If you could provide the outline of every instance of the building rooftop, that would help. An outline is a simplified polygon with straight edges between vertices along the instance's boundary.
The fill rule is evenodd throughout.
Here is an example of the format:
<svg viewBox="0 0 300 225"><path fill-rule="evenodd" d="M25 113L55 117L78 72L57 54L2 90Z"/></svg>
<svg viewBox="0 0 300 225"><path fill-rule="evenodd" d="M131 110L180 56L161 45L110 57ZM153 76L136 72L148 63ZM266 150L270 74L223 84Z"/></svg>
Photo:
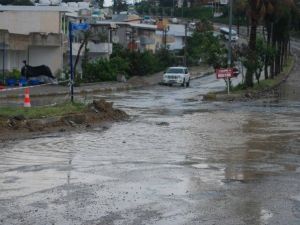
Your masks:
<svg viewBox="0 0 300 225"><path fill-rule="evenodd" d="M0 12L3 11L36 11L34 12L45 11L62 12L68 12L69 10L67 8L59 6L4 6L0 5Z"/></svg>
<svg viewBox="0 0 300 225"><path fill-rule="evenodd" d="M119 22L111 21L105 20L107 21L98 21L94 24L97 25L114 25L112 24L121 25L127 25L132 27L145 29L156 30L157 28L157 26L155 25L145 24L137 23L123 22Z"/></svg>

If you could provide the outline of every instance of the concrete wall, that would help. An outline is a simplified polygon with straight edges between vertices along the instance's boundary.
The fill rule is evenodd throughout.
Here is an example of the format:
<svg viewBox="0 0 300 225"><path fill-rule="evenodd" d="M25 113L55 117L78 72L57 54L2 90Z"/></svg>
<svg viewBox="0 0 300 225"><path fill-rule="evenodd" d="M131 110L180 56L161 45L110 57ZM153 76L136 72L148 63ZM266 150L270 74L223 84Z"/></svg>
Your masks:
<svg viewBox="0 0 300 225"><path fill-rule="evenodd" d="M5 11L0 13L0 29L7 29L10 33L23 34L28 34L31 32L60 33L61 33L60 24L60 13L58 12L44 11L40 12L32 11Z"/></svg>
<svg viewBox="0 0 300 225"><path fill-rule="evenodd" d="M23 65L22 61L27 59L27 52L25 51L9 51L8 53L9 61L7 61L7 66L6 68L11 71L14 69L21 70L21 69L24 64Z"/></svg>
<svg viewBox="0 0 300 225"><path fill-rule="evenodd" d="M62 60L63 60L60 47L46 47L30 46L28 50L28 56L27 60L29 65L34 66L45 65L49 66L51 70L54 75L58 70L62 68Z"/></svg>
<svg viewBox="0 0 300 225"><path fill-rule="evenodd" d="M0 54L0 72L1 74L3 70L3 52L1 49ZM5 57L4 60L5 60L4 65L5 65L4 68L5 70L9 70L7 68L7 61L6 56L7 58L7 52L4 56Z"/></svg>

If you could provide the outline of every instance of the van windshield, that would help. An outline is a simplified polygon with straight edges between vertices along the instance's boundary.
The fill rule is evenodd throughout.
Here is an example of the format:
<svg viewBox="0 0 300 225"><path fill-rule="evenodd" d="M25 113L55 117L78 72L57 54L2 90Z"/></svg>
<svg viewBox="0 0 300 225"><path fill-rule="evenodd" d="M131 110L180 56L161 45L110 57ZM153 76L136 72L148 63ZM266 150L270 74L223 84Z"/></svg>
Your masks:
<svg viewBox="0 0 300 225"><path fill-rule="evenodd" d="M180 68L169 68L167 71L167 73L176 73L174 74L184 73L184 69Z"/></svg>

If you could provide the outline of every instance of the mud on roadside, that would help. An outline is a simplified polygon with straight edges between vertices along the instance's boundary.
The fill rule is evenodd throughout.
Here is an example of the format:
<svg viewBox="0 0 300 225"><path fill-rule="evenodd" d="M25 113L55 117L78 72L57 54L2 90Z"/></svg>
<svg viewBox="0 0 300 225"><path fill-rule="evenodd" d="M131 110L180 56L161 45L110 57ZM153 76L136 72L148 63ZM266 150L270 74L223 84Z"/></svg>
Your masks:
<svg viewBox="0 0 300 225"><path fill-rule="evenodd" d="M23 116L16 116L8 118L0 117L0 140L3 141L23 139L30 138L35 136L58 132L62 132L79 131L83 130L90 129L97 126L101 126L101 124L124 120L128 119L129 117L124 111L117 109L113 108L113 102L107 102L102 99L96 101L96 100L89 104L85 110L81 113L68 114L63 116L38 119L28 119Z"/></svg>

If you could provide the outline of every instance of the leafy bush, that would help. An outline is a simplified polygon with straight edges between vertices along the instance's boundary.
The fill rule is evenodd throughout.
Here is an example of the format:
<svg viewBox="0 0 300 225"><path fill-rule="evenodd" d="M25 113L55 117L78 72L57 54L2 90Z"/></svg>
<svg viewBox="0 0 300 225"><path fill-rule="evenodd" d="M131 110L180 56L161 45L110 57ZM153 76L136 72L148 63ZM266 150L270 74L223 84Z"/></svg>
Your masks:
<svg viewBox="0 0 300 225"><path fill-rule="evenodd" d="M146 51L142 53L140 52L133 52L129 53L129 57L128 57L130 65L129 67L129 71L128 71L130 75L136 75L141 76L153 73L158 71L159 69L159 62L157 58L156 58L154 54L148 51Z"/></svg>
<svg viewBox="0 0 300 225"><path fill-rule="evenodd" d="M175 60L174 56L166 49L162 49L158 50L155 54L149 51L141 52L137 51L128 51L128 49L126 49L119 45L114 45L113 49L113 53L111 56L111 60L112 60L116 57L120 57L128 62L128 68L125 72L130 76L138 75L139 76L147 75L153 73L164 70L165 68L174 64Z"/></svg>
<svg viewBox="0 0 300 225"><path fill-rule="evenodd" d="M104 59L99 59L95 61L87 63L85 68L85 72L83 76L83 80L86 82L108 81L115 81L118 74L125 74L128 69L128 63L123 59L119 57L114 58L110 60Z"/></svg>
<svg viewBox="0 0 300 225"><path fill-rule="evenodd" d="M216 68L226 65L227 61L226 59L227 55L226 56L227 51L224 45L221 45L219 40L216 36L215 38L212 32L194 32L192 36L188 38L187 50L188 52L188 63L189 61L192 65L194 64L198 64L200 59L204 62L215 67Z"/></svg>
<svg viewBox="0 0 300 225"><path fill-rule="evenodd" d="M113 45L113 52L109 60L103 59L99 59L95 61L89 62L85 66L83 72L83 82L109 81L114 81L119 74L130 76L142 76L150 74L164 70L167 67L173 65L175 61L175 57L166 49L162 49L158 51L154 55L152 52L148 51L141 52L137 51L130 51L126 49L119 45Z"/></svg>

